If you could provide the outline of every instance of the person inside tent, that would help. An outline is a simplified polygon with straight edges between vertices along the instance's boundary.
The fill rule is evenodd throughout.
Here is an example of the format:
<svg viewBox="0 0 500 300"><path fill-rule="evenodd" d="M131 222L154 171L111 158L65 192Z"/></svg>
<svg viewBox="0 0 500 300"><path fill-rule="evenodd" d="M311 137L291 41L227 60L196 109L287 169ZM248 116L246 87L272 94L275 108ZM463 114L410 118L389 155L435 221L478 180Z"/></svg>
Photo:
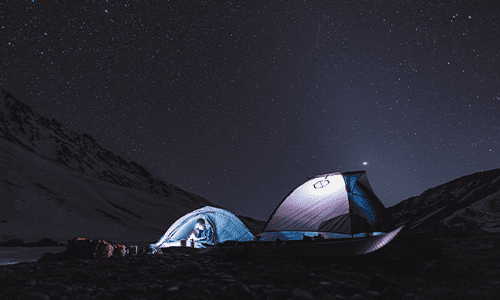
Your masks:
<svg viewBox="0 0 500 300"><path fill-rule="evenodd" d="M208 244L214 244L213 241L213 231L211 227L207 228L206 224L204 219L200 218L199 218L196 223L194 232L190 235L189 239L190 241L195 243L194 245L196 245L196 243Z"/></svg>

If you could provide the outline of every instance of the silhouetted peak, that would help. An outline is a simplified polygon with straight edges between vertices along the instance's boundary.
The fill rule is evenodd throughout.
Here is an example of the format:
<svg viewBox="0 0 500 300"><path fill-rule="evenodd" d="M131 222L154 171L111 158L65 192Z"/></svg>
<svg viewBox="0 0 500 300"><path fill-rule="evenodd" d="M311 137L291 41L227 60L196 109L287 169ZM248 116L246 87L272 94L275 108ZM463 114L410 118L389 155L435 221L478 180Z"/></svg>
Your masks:
<svg viewBox="0 0 500 300"><path fill-rule="evenodd" d="M475 231L480 230L488 232L500 232L500 184L500 169L493 169L464 176L425 191L421 195L409 198L388 209L397 225L405 224L410 230L431 230L445 227L465 231Z"/></svg>
<svg viewBox="0 0 500 300"><path fill-rule="evenodd" d="M4 100L0 107L0 137L16 144L45 158L95 178L115 184L164 196L168 198L173 194L177 194L187 198L193 204L193 208L211 204L201 197L179 189L161 179L143 166L127 158L122 157L109 150L99 141L87 133L78 134L67 129L56 120L46 118L37 113L29 106L16 99L12 94L2 90Z"/></svg>

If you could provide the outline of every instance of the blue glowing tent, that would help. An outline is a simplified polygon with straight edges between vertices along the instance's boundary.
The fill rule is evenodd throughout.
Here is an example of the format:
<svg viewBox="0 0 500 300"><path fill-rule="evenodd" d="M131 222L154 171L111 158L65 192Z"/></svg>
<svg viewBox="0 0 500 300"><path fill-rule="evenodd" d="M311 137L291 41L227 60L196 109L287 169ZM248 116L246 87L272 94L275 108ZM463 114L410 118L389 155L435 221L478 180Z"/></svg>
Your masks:
<svg viewBox="0 0 500 300"><path fill-rule="evenodd" d="M375 194L369 184L365 171L339 173L338 172L320 175L306 181L291 191L282 201L271 215L260 237L260 241L287 240L299 240L306 236L316 236L320 234L325 238L335 238L372 236L391 231L392 227L391 219L384 206Z"/></svg>
<svg viewBox="0 0 500 300"><path fill-rule="evenodd" d="M183 246L179 241L188 239L193 230L198 219L204 219L208 231L210 231L210 241L203 244L197 243L194 248L204 248L206 244L213 245L217 243L221 243L227 240L238 241L249 241L253 240L253 235L237 216L226 210L209 206L195 210L187 214L175 221L157 243L150 245L153 249L179 246Z"/></svg>

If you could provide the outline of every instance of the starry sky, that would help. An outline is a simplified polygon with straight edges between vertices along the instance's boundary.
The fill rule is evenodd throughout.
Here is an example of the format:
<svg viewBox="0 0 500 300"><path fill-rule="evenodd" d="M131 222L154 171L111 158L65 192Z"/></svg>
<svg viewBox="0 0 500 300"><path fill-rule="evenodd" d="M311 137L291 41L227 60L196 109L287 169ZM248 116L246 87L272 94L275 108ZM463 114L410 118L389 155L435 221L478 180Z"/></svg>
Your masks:
<svg viewBox="0 0 500 300"><path fill-rule="evenodd" d="M54 118L76 133L87 133L106 144L114 151L143 165L167 181L225 207L234 213L265 220L286 194L309 177L328 172L365 170L375 192L387 207L430 188L467 174L500 167L500 39L499 4L494 1L177 1L9 1L0 2L0 86L44 116Z"/></svg>

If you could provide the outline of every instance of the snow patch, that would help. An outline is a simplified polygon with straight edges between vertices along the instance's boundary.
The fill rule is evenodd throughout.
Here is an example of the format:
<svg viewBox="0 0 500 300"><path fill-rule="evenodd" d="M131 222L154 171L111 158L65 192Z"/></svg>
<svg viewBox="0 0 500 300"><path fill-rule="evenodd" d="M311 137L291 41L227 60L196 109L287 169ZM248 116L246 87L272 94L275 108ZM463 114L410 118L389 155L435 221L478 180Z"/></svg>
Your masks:
<svg viewBox="0 0 500 300"><path fill-rule="evenodd" d="M412 229L419 225L425 220L430 217L436 214L448 206L446 205L442 207L427 215L415 222L411 228Z"/></svg>
<svg viewBox="0 0 500 300"><path fill-rule="evenodd" d="M451 191L450 194L458 198L459 197L467 191L471 186L473 182L469 182L468 184L461 186Z"/></svg>
<svg viewBox="0 0 500 300"><path fill-rule="evenodd" d="M500 213L494 213L490 211L478 209L477 207L482 207L485 203L474 203L474 205L470 205L467 207L456 211L452 214L444 219L443 219L442 223L451 226L462 223L471 222L477 224L480 228L486 231L494 233L496 232L500 232ZM486 198L480 201L481 202L488 201Z"/></svg>

